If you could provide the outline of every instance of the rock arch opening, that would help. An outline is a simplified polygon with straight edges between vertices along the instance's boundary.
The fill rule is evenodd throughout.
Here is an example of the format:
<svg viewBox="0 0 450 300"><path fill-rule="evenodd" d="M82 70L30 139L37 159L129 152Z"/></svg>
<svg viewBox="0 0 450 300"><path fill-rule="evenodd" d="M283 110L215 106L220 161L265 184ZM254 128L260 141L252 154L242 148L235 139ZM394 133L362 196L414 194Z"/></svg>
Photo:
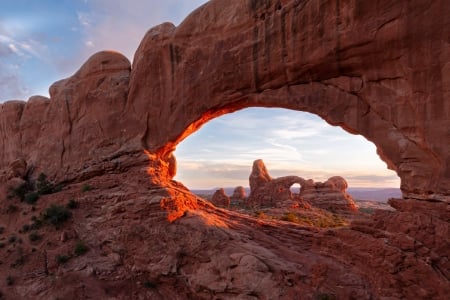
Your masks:
<svg viewBox="0 0 450 300"><path fill-rule="evenodd" d="M230 114L225 114L208 122L198 131L179 144L175 153L177 160L177 174L174 179L182 182L192 190L214 190L223 186L230 196L235 186L249 186L248 179L254 159L263 159L269 167L271 174L277 177L289 175L293 175L324 182L329 178L338 175L342 176L348 181L350 188L399 188L399 179L395 172L387 169L386 165L376 153L376 147L362 136L350 134L339 127L332 126L316 115L300 111L275 108L246 108ZM290 185L296 188L298 195L300 186L298 182Z"/></svg>
<svg viewBox="0 0 450 300"><path fill-rule="evenodd" d="M266 162L274 176L282 176L292 174L323 181L334 175L343 175L349 182L350 186L359 187L399 187L399 180L395 172L387 169L386 164L377 156L375 146L361 136L350 134L338 127L331 126L317 116L309 113L284 109L248 108L230 114L226 114L207 123L198 131L179 144L175 152L177 160L177 175L175 179L181 181L189 187L195 189L235 186L248 186L248 178L253 160L261 158Z"/></svg>
<svg viewBox="0 0 450 300"><path fill-rule="evenodd" d="M299 195L301 190L301 185L298 183L294 183L290 188L290 192L295 195Z"/></svg>

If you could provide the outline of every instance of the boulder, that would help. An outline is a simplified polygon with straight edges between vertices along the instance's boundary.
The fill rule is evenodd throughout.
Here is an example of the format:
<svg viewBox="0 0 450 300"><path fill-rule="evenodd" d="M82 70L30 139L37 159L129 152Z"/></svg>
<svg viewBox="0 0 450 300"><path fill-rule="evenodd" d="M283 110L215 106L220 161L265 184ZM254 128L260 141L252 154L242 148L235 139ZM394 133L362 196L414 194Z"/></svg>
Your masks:
<svg viewBox="0 0 450 300"><path fill-rule="evenodd" d="M225 193L224 189L223 188L219 188L221 189L216 190L211 199L211 202L215 205L219 207L221 207L228 208L230 204L230 199Z"/></svg>
<svg viewBox="0 0 450 300"><path fill-rule="evenodd" d="M235 188L231 197L230 196L231 204L235 205L239 205L244 203L246 199L246 195L245 188L241 186L239 186Z"/></svg>

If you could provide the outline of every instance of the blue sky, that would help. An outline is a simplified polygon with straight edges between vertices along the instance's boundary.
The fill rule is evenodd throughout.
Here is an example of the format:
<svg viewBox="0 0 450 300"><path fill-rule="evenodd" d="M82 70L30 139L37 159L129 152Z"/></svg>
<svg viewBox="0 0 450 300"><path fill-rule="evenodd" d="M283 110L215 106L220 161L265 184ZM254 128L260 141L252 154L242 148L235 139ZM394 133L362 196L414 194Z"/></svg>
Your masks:
<svg viewBox="0 0 450 300"><path fill-rule="evenodd" d="M176 152L179 172L176 178L192 188L205 188L248 185L248 178L253 160L260 158L264 160L272 176L296 175L321 181L335 175L343 175L352 187L399 187L399 181L394 172L387 170L386 164L379 159L373 145L360 136L351 135L336 127L332 127L316 116L300 112L277 109L252 108L224 116L210 122L180 144ZM72 75L89 56L98 51L108 49L122 52L131 60L136 49L145 32L153 26L169 20L177 25L195 8L206 2L205 0L164 0L0 0L0 102L16 99L25 100L36 94L48 96L48 88L53 82Z"/></svg>

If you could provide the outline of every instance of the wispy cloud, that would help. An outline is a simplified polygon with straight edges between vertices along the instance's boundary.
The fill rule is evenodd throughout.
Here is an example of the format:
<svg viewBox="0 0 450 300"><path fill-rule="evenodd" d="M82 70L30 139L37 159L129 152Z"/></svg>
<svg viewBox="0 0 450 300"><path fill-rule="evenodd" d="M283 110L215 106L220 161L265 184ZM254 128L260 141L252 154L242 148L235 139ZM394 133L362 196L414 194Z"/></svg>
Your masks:
<svg viewBox="0 0 450 300"><path fill-rule="evenodd" d="M83 55L87 56L97 51L108 49L115 50L123 53L131 60L136 49L147 30L156 25L168 21L179 23L193 7L198 6L206 2L206 0L196 0L192 1L188 4L175 0L167 0L163 2L154 0L130 0L125 2L120 0L91 0L85 3L88 5L86 11L78 11L77 14L80 25L83 29L84 33L84 43L86 46Z"/></svg>
<svg viewBox="0 0 450 300"><path fill-rule="evenodd" d="M175 179L181 181L189 187L194 188L230 187L239 185L248 186L249 184L248 180L252 167L252 162L248 162L247 164L223 163L204 161L186 161L182 160L178 162L178 173ZM291 164L279 164L277 161L265 162L269 172L273 178L284 176L293 175L302 177L306 179L312 179L316 182L323 182L333 176L341 176L346 179L350 187L399 187L399 180L396 175L388 174L379 174L355 175L355 170L330 170L301 168L297 165Z"/></svg>

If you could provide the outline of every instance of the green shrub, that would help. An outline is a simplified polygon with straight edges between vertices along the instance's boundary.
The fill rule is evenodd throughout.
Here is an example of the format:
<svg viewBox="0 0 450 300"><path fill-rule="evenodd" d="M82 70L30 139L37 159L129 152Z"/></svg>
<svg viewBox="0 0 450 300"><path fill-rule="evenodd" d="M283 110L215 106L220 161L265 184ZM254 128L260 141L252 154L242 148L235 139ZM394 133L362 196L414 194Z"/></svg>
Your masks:
<svg viewBox="0 0 450 300"><path fill-rule="evenodd" d="M67 208L57 205L53 204L46 208L42 215L42 220L47 223L53 225L57 227L69 219L72 215L72 214Z"/></svg>
<svg viewBox="0 0 450 300"><path fill-rule="evenodd" d="M35 231L29 234L29 240L32 242L40 240L43 237L40 235Z"/></svg>
<svg viewBox="0 0 450 300"><path fill-rule="evenodd" d="M71 257L66 255L57 255L55 259L56 259L57 264L60 265L65 263L69 261Z"/></svg>
<svg viewBox="0 0 450 300"><path fill-rule="evenodd" d="M74 254L76 256L80 256L86 253L89 249L87 245L82 241L80 240L81 241L77 241L76 245L75 243Z"/></svg>
<svg viewBox="0 0 450 300"><path fill-rule="evenodd" d="M35 204L39 198L40 197L38 192L28 192L24 197L24 202L31 205Z"/></svg>
<svg viewBox="0 0 450 300"><path fill-rule="evenodd" d="M39 195L43 195L50 194L53 192L53 185L47 180L47 176L43 173L40 173L37 180L36 185L37 190Z"/></svg>
<svg viewBox="0 0 450 300"><path fill-rule="evenodd" d="M18 197L22 202L25 198L26 193L30 190L30 187L28 183L24 183L22 184L16 188L10 190L9 197L9 198Z"/></svg>
<svg viewBox="0 0 450 300"><path fill-rule="evenodd" d="M75 201L77 200L71 199L70 199L66 206L67 208L71 209L75 209L79 207L79 202Z"/></svg>
<svg viewBox="0 0 450 300"><path fill-rule="evenodd" d="M37 216L32 216L31 220L34 222L30 225L30 229L36 230L41 228L42 226L42 221L41 219L36 217Z"/></svg>

